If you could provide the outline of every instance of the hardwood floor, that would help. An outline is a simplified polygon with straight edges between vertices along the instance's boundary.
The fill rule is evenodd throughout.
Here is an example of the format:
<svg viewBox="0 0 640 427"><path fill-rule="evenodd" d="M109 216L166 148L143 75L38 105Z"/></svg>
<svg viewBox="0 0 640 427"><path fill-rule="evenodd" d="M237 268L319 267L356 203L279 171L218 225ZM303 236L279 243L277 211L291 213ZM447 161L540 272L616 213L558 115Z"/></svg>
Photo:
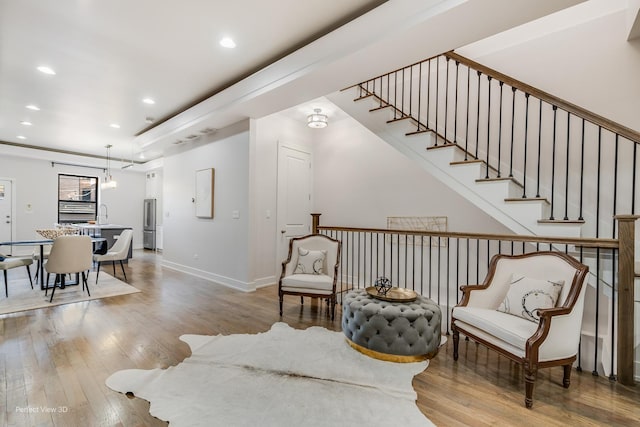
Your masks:
<svg viewBox="0 0 640 427"><path fill-rule="evenodd" d="M159 266L161 257L149 252L136 251L127 269L129 283L140 289L141 293L0 316L0 409L0 426L158 426L167 424L149 415L149 402L114 392L105 386L105 379L116 371L129 368L152 369L176 365L190 355L189 347L178 339L181 334L216 334L255 333L268 330L273 323L281 320L298 329L316 325L340 331L339 309L333 323L328 318L325 306L306 300L302 307L296 297L285 298L283 319L278 316L277 289L272 286L250 293L243 293ZM536 386L533 410L524 409L524 382L520 368L473 342L461 342L460 359L453 363L451 338L426 370L414 379L420 410L438 426L487 426L491 425L538 426L621 426L640 425L640 387L626 387L602 377L594 377L588 372L573 372L571 388L562 388L562 368L541 370Z"/></svg>

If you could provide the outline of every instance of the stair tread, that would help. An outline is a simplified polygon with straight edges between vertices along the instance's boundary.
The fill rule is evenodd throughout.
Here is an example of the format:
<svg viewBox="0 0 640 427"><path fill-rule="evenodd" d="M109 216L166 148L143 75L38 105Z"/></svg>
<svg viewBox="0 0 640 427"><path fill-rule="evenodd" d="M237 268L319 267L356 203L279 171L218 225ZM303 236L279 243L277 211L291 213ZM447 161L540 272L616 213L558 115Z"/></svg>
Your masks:
<svg viewBox="0 0 640 427"><path fill-rule="evenodd" d="M584 220L574 219L570 220L560 219L541 219L537 221L538 223L547 224L584 224L585 222Z"/></svg>
<svg viewBox="0 0 640 427"><path fill-rule="evenodd" d="M546 203L549 203L547 199L543 197L527 197L523 198L522 197L518 198L505 198L505 202L525 202L538 201L542 201Z"/></svg>
<svg viewBox="0 0 640 427"><path fill-rule="evenodd" d="M369 112L373 112L392 107L391 105L383 105L385 106L381 106L370 109Z"/></svg>
<svg viewBox="0 0 640 427"><path fill-rule="evenodd" d="M443 148L456 147L459 145L455 144L449 143L448 144L444 144L433 146L427 147L427 150L438 149Z"/></svg>
<svg viewBox="0 0 640 427"><path fill-rule="evenodd" d="M471 159L467 160L457 161L450 162L450 165L455 166L455 165L474 164L480 163L484 164L485 163L483 160L477 159Z"/></svg>
<svg viewBox="0 0 640 427"><path fill-rule="evenodd" d="M387 121L386 123L393 123L399 121L411 119L413 119L409 116L403 116L401 117L395 118Z"/></svg>
<svg viewBox="0 0 640 427"><path fill-rule="evenodd" d="M355 102L372 97L374 95L372 94L366 94L368 95L364 95L354 99L354 103Z"/></svg>
<svg viewBox="0 0 640 427"><path fill-rule="evenodd" d="M422 130L414 131L406 133L405 132L405 136L409 136L414 135L426 133L433 132L433 130L429 129L424 129Z"/></svg>

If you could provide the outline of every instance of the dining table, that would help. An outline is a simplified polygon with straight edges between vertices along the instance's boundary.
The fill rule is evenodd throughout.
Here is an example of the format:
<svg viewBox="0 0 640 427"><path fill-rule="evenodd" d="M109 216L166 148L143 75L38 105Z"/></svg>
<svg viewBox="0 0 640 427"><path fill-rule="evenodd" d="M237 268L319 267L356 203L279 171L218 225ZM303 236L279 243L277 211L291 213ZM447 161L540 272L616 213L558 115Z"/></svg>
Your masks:
<svg viewBox="0 0 640 427"><path fill-rule="evenodd" d="M48 245L52 245L54 243L54 239L35 239L31 240L20 240L0 242L0 247L5 246L17 246L21 247L26 246L39 246L40 258L41 262L40 263L39 277L40 285L41 290L46 290L44 282L44 246ZM106 241L106 238L100 237L92 237L91 239L95 249L96 243L101 243ZM71 285L74 283L66 283L66 285Z"/></svg>

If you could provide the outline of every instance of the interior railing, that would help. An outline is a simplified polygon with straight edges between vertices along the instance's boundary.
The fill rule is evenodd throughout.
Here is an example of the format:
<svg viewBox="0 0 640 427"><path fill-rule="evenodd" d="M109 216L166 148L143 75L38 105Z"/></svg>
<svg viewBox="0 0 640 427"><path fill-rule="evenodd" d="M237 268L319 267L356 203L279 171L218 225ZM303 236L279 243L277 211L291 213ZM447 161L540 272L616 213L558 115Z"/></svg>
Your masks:
<svg viewBox="0 0 640 427"><path fill-rule="evenodd" d="M378 109L392 108L391 123L407 120L413 124L408 136L430 133L435 135L433 146L453 144L462 150L463 161L483 161L485 180L512 179L520 188L520 192L511 201L538 199L547 201L547 215L539 222L583 223L581 235L585 237L616 237L616 223L612 218L619 213L636 214L639 195L637 170L640 133L466 58L454 52L448 52L359 83L360 98L374 98Z"/></svg>
<svg viewBox="0 0 640 427"><path fill-rule="evenodd" d="M338 301L349 290L372 286L378 277L387 277L394 286L411 289L437 302L443 310L444 328L450 332L451 310L461 299L460 285L483 283L491 258L498 253L519 254L542 250L561 250L582 262L587 253L596 259L593 286L587 286L582 338L577 363L577 370L590 369L594 375L604 374L625 384L633 382L634 349L633 336L634 226L635 216L620 216L620 237L616 239L600 238L573 238L486 234L482 233L376 229L332 226L321 226L319 220L320 214L313 214L313 231L341 241L342 247L339 269ZM614 288L602 288L601 282L614 283Z"/></svg>

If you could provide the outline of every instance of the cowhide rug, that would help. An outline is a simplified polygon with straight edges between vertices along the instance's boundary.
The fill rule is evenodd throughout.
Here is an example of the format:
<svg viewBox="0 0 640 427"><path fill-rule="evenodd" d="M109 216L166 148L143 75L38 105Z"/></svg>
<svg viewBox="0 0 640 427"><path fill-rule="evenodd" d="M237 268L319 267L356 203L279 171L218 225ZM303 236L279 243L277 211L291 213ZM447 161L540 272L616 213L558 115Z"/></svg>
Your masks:
<svg viewBox="0 0 640 427"><path fill-rule="evenodd" d="M296 330L283 323L275 323L268 332L253 335L243 334L224 336L183 335L179 338L191 346L192 356L176 366L165 369L140 370L134 369L118 371L107 379L106 384L113 390L134 395L149 401L151 414L176 426L430 426L434 425L419 411L415 403L417 396L411 385L412 378L428 366L428 362L402 364L375 360L353 350L346 342L343 334L318 327Z"/></svg>

